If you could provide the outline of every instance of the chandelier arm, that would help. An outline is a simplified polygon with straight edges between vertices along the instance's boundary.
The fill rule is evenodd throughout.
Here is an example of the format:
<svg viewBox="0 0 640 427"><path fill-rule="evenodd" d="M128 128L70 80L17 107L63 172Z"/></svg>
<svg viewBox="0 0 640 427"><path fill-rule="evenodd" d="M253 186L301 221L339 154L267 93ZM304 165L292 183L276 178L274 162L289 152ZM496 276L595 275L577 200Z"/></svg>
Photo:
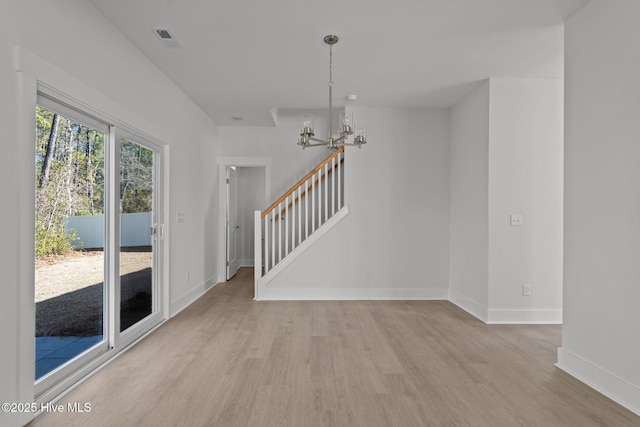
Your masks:
<svg viewBox="0 0 640 427"><path fill-rule="evenodd" d="M326 140L319 139L314 137L309 137L309 140L315 141L321 143L326 144Z"/></svg>
<svg viewBox="0 0 640 427"><path fill-rule="evenodd" d="M348 135L346 133L344 134L340 134L342 135L338 138L335 138L334 141L334 143L337 143L344 140Z"/></svg>
<svg viewBox="0 0 640 427"><path fill-rule="evenodd" d="M321 146L325 146L328 144L324 141L320 142L322 143L312 144L305 144L305 147L314 147ZM314 140L318 141L315 139L314 139Z"/></svg>

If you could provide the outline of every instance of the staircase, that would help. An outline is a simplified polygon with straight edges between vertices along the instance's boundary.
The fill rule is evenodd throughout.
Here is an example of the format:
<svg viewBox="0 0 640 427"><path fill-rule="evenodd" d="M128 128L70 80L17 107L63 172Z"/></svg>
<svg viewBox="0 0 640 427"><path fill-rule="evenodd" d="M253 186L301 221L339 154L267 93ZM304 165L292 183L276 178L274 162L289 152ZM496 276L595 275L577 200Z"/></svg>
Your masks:
<svg viewBox="0 0 640 427"><path fill-rule="evenodd" d="M263 211L255 211L254 222L255 252L254 256L255 268L256 299L257 299L259 282L263 282L280 271L307 247L333 224L347 213L344 203L344 147L340 147L316 166L293 186Z"/></svg>

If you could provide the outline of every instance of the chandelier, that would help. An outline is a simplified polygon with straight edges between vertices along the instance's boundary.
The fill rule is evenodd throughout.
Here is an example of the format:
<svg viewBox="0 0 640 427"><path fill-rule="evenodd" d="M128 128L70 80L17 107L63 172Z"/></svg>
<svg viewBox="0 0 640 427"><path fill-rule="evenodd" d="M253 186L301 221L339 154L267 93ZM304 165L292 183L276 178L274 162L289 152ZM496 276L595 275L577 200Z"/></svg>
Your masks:
<svg viewBox="0 0 640 427"><path fill-rule="evenodd" d="M351 143L347 142L347 137L354 134L352 123L352 119L344 112L340 113L339 126L337 132L333 132L333 123L332 88L334 84L332 80L332 46L337 43L339 39L336 35L328 35L324 37L324 41L329 47L329 122L328 130L329 134L326 140L319 139L314 137L313 122L313 115L309 113L302 114L301 118L302 122L302 128L298 139L298 143L302 148L323 146L331 150L335 150L343 146L356 146L359 148L366 143L366 126L362 123L355 124L355 135ZM316 143L309 143L313 141Z"/></svg>

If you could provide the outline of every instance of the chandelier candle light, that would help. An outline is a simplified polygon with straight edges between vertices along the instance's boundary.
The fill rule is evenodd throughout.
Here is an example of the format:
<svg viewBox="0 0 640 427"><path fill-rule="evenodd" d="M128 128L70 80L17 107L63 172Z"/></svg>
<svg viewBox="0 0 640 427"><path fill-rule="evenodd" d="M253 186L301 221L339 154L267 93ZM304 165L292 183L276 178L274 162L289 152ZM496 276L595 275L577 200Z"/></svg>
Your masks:
<svg viewBox="0 0 640 427"><path fill-rule="evenodd" d="M324 41L329 47L329 80L328 84L329 90L329 137L325 140L314 138L313 121L313 115L309 113L302 114L302 128L298 139L298 143L303 149L307 147L317 147L324 146L330 150L334 150L343 146L356 146L359 148L366 143L366 128L364 124L356 124L355 129L355 135L352 143L348 143L346 138L354 133L351 123L351 118L343 112L340 115L340 124L337 133L334 134L332 128L333 109L332 102L332 88L334 84L332 80L332 46L337 43L339 39L336 35L328 35L324 37ZM311 145L310 141L318 142Z"/></svg>

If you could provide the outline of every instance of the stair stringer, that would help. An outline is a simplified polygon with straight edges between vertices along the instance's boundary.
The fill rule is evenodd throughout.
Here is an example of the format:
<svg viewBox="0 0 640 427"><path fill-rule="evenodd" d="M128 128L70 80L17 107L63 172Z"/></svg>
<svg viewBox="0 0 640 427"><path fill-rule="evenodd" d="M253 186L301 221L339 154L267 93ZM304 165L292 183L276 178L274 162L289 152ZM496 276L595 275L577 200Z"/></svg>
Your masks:
<svg viewBox="0 0 640 427"><path fill-rule="evenodd" d="M332 216L313 233L306 238L303 242L277 264L263 276L257 279L255 286L255 294L254 299L259 301L261 292L266 286L292 263L305 252L343 219L347 216L349 212L348 205L345 205Z"/></svg>

